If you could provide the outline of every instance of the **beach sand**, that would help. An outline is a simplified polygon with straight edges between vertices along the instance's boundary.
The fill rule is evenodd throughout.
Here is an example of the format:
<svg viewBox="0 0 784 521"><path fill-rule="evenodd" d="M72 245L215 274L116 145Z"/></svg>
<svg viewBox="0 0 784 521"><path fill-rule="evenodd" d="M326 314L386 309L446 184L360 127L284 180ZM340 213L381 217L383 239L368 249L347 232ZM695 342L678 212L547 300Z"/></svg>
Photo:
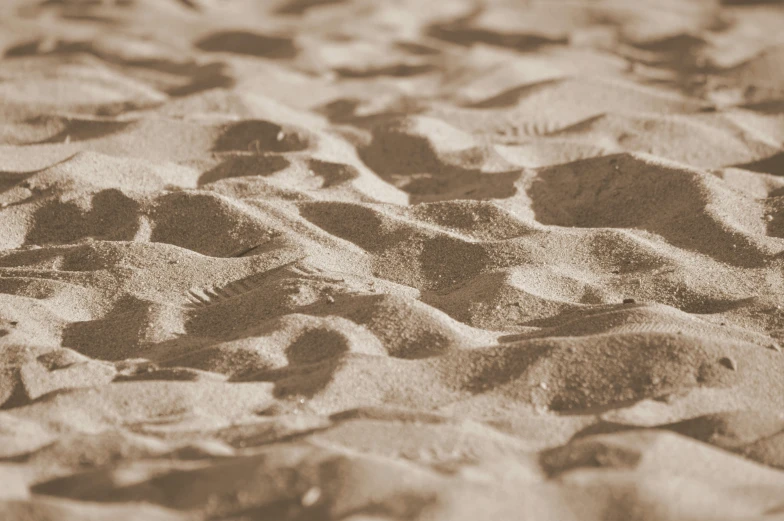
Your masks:
<svg viewBox="0 0 784 521"><path fill-rule="evenodd" d="M0 520L337 520L736 521L784 519L784 44L784 3L763 1L281 0L2 0L0 15Z"/></svg>

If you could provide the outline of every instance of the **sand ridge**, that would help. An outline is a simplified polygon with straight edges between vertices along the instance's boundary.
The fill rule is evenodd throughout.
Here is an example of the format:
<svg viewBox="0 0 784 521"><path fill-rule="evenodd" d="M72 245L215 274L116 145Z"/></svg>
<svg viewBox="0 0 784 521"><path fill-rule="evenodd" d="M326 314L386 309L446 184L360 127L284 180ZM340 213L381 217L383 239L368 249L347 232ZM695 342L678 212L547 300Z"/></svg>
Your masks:
<svg viewBox="0 0 784 521"><path fill-rule="evenodd" d="M496 519L575 520L772 520L784 518L784 68L784 8L777 2L697 0L667 2L462 0L443 2L344 0L7 0L0 5L0 469L0 520L419 520Z"/></svg>

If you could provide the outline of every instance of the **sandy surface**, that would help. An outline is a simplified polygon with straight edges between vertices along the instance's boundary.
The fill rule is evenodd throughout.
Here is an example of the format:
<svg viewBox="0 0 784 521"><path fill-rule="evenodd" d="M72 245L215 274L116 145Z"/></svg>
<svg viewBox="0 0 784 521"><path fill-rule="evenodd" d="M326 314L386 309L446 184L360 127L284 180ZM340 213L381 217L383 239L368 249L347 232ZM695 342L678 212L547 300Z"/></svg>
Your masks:
<svg viewBox="0 0 784 521"><path fill-rule="evenodd" d="M759 1L509 1L2 0L0 12L0 516L4 520L534 520L539 521L784 520L784 121L784 4Z"/></svg>

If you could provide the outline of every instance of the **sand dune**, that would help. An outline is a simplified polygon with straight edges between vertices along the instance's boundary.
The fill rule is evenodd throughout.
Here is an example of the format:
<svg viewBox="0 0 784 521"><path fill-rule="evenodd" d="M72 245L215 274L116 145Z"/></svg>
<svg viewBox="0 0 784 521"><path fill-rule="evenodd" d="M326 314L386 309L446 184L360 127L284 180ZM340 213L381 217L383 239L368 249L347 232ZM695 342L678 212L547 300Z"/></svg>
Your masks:
<svg viewBox="0 0 784 521"><path fill-rule="evenodd" d="M784 11L780 3L747 1L592 2L295 0L49 0L0 4L0 383L0 518L9 520L504 519L567 520L771 520L784 518L784 179Z"/></svg>

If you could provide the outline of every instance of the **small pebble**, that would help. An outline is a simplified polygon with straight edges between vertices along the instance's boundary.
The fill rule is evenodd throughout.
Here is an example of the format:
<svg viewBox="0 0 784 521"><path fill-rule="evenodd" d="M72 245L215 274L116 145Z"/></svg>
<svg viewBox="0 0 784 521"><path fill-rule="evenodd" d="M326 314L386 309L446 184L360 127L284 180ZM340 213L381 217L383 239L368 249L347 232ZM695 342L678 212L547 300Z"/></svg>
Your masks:
<svg viewBox="0 0 784 521"><path fill-rule="evenodd" d="M720 364L725 367L729 369L734 371L737 370L737 365L735 361L731 358L727 357L724 357L719 360Z"/></svg>
<svg viewBox="0 0 784 521"><path fill-rule="evenodd" d="M538 404L535 406L535 410L538 414L543 415L548 413L549 409L547 405L545 404Z"/></svg>
<svg viewBox="0 0 784 521"><path fill-rule="evenodd" d="M320 500L321 496L321 491L319 487L312 487L302 496L301 501L302 506L307 507L313 506Z"/></svg>
<svg viewBox="0 0 784 521"><path fill-rule="evenodd" d="M541 382L539 385L540 388L544 390L547 390L548 388L548 386L546 382Z"/></svg>
<svg viewBox="0 0 784 521"><path fill-rule="evenodd" d="M777 352L781 352L781 346L777 343L773 343L768 345L768 348Z"/></svg>
<svg viewBox="0 0 784 521"><path fill-rule="evenodd" d="M282 130L280 130L277 134L276 138L279 142L285 139L286 135L284 131Z"/></svg>
<svg viewBox="0 0 784 521"><path fill-rule="evenodd" d="M773 220L773 216L771 215L766 215L765 219L768 221L772 221Z"/></svg>
<svg viewBox="0 0 784 521"><path fill-rule="evenodd" d="M331 296L327 296L326 298L327 302L331 304L335 302L335 299Z"/></svg>

